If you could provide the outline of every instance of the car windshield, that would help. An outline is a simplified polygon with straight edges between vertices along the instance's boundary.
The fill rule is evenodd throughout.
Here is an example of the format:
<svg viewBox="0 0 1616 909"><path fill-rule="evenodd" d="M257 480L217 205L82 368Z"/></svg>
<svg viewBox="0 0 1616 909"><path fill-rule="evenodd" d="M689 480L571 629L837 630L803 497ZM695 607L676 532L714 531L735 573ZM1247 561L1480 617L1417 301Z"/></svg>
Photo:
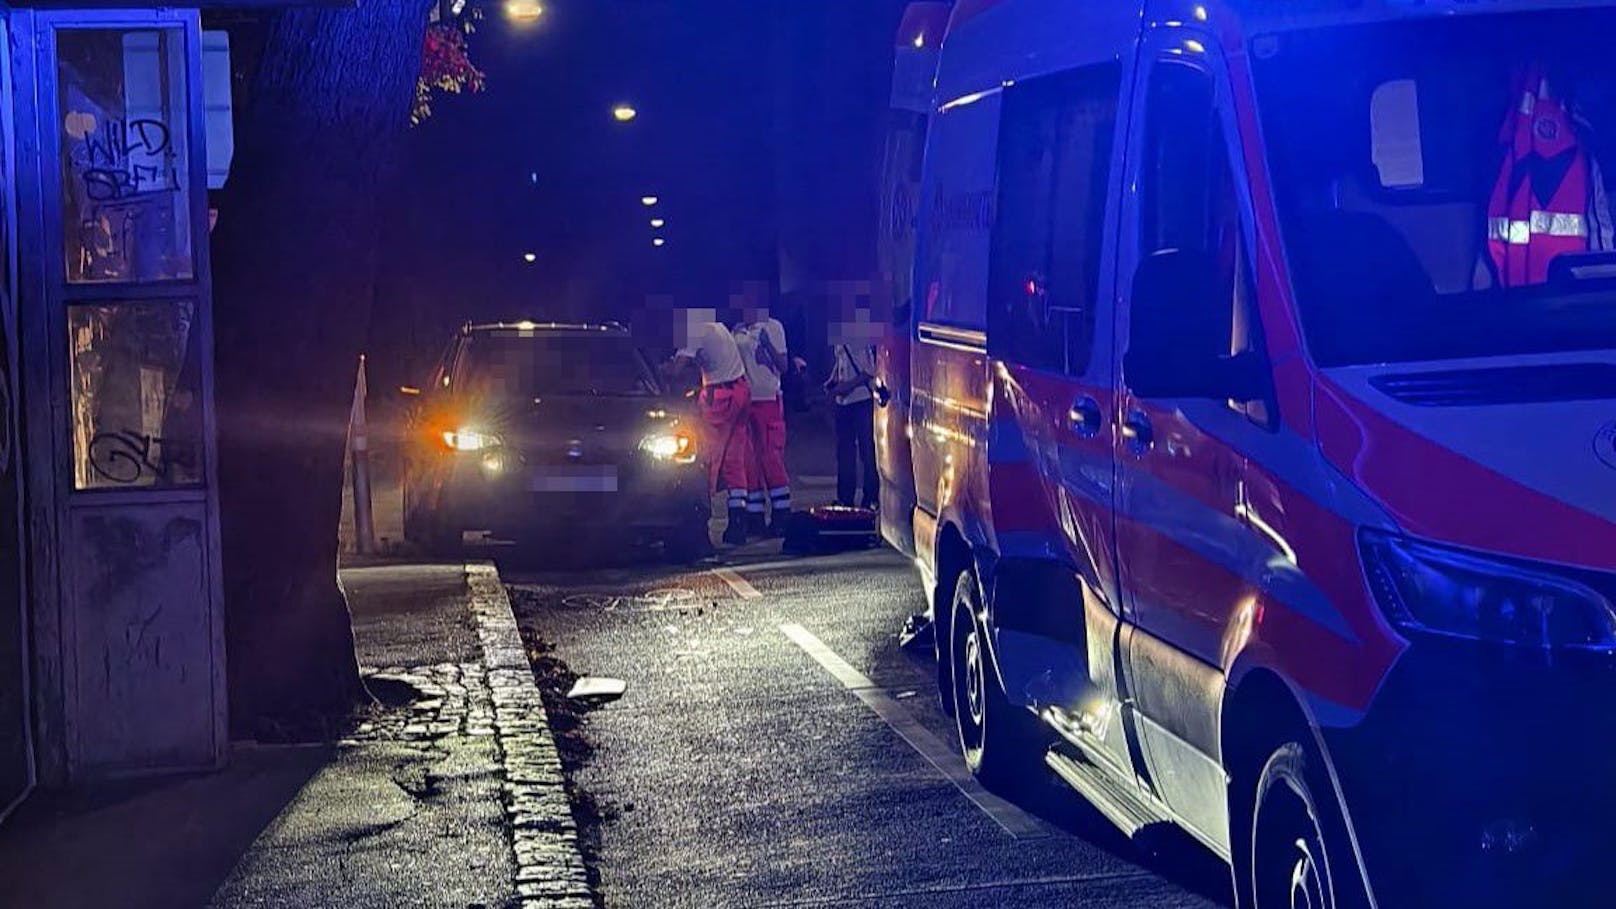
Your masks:
<svg viewBox="0 0 1616 909"><path fill-rule="evenodd" d="M620 335L561 334L548 336L514 331L479 334L472 337L467 354L466 382L469 389L505 396L520 397L555 396L655 396L659 388L646 359L630 339Z"/></svg>
<svg viewBox="0 0 1616 909"><path fill-rule="evenodd" d="M1424 18L1261 36L1251 46L1272 179L1303 327L1314 359L1324 366L1558 352L1616 348L1616 241L1605 185L1616 171L1616 68L1608 64L1616 14L1606 9Z"/></svg>

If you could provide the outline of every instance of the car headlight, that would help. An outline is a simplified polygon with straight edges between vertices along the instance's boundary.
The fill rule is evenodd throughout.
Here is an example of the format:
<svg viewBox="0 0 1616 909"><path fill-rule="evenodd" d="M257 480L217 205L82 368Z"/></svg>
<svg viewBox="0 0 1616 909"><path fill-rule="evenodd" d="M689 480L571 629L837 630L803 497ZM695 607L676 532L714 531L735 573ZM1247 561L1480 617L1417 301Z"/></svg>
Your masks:
<svg viewBox="0 0 1616 909"><path fill-rule="evenodd" d="M1616 609L1604 594L1573 578L1507 561L1430 545L1379 532L1365 531L1360 535L1360 550L1370 586L1386 616L1400 628L1542 648L1608 647L1616 644Z"/></svg>
<svg viewBox="0 0 1616 909"><path fill-rule="evenodd" d="M499 436L471 428L463 427L453 431L443 431L442 436L443 443L450 449L466 452L475 452L498 447L503 443Z"/></svg>
<svg viewBox="0 0 1616 909"><path fill-rule="evenodd" d="M680 463L691 463L695 457L695 440L688 432L659 432L647 436L641 440L640 449L660 461L672 461Z"/></svg>

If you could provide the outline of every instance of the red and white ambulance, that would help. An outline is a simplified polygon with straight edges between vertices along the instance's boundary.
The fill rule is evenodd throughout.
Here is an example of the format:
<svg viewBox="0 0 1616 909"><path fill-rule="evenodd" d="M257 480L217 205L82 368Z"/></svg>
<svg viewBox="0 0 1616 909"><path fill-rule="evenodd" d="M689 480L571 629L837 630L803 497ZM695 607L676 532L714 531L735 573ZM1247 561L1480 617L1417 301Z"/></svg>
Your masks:
<svg viewBox="0 0 1616 909"><path fill-rule="evenodd" d="M910 306L897 306L882 378L894 392L881 420L886 537L916 559L932 599L940 687L972 771L998 786L1050 768L1128 833L1176 824L1231 864L1241 907L1561 905L1616 902L1604 867L1616 824L1616 278L1605 178L1616 168L1616 3L1540 0L959 0L939 37L931 5L907 18L900 47L937 49L918 199Z"/></svg>

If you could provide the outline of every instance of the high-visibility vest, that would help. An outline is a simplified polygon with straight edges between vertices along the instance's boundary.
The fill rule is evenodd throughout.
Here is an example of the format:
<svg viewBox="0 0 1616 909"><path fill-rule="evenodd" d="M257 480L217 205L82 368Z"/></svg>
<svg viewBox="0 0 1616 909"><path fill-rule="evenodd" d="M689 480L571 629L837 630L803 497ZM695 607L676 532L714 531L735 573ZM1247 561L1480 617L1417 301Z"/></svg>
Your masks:
<svg viewBox="0 0 1616 909"><path fill-rule="evenodd" d="M1530 65L1521 70L1515 84L1515 105L1506 117L1499 140L1504 149L1504 160L1488 209L1488 249L1499 287L1516 287L1547 282L1551 260L1563 254L1585 252L1590 248L1590 216L1593 201L1590 157L1577 135L1575 124L1566 106L1552 92L1540 65Z"/></svg>

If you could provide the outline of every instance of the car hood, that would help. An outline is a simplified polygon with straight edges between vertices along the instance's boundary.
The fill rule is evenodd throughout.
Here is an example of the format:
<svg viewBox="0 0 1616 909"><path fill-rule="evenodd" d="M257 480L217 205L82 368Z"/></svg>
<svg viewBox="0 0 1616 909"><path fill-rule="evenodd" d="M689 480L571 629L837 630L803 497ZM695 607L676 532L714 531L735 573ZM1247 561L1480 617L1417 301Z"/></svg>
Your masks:
<svg viewBox="0 0 1616 909"><path fill-rule="evenodd" d="M634 449L645 436L659 429L687 425L690 421L683 409L660 397L546 396L532 399L502 402L491 416L491 425L507 444L541 458L547 452L577 458L580 451L588 454L608 454Z"/></svg>
<svg viewBox="0 0 1616 909"><path fill-rule="evenodd" d="M1379 502L1405 533L1501 554L1600 569L1616 569L1616 351L1579 354L1333 368L1322 372L1316 385L1315 416L1320 447L1325 458Z"/></svg>

